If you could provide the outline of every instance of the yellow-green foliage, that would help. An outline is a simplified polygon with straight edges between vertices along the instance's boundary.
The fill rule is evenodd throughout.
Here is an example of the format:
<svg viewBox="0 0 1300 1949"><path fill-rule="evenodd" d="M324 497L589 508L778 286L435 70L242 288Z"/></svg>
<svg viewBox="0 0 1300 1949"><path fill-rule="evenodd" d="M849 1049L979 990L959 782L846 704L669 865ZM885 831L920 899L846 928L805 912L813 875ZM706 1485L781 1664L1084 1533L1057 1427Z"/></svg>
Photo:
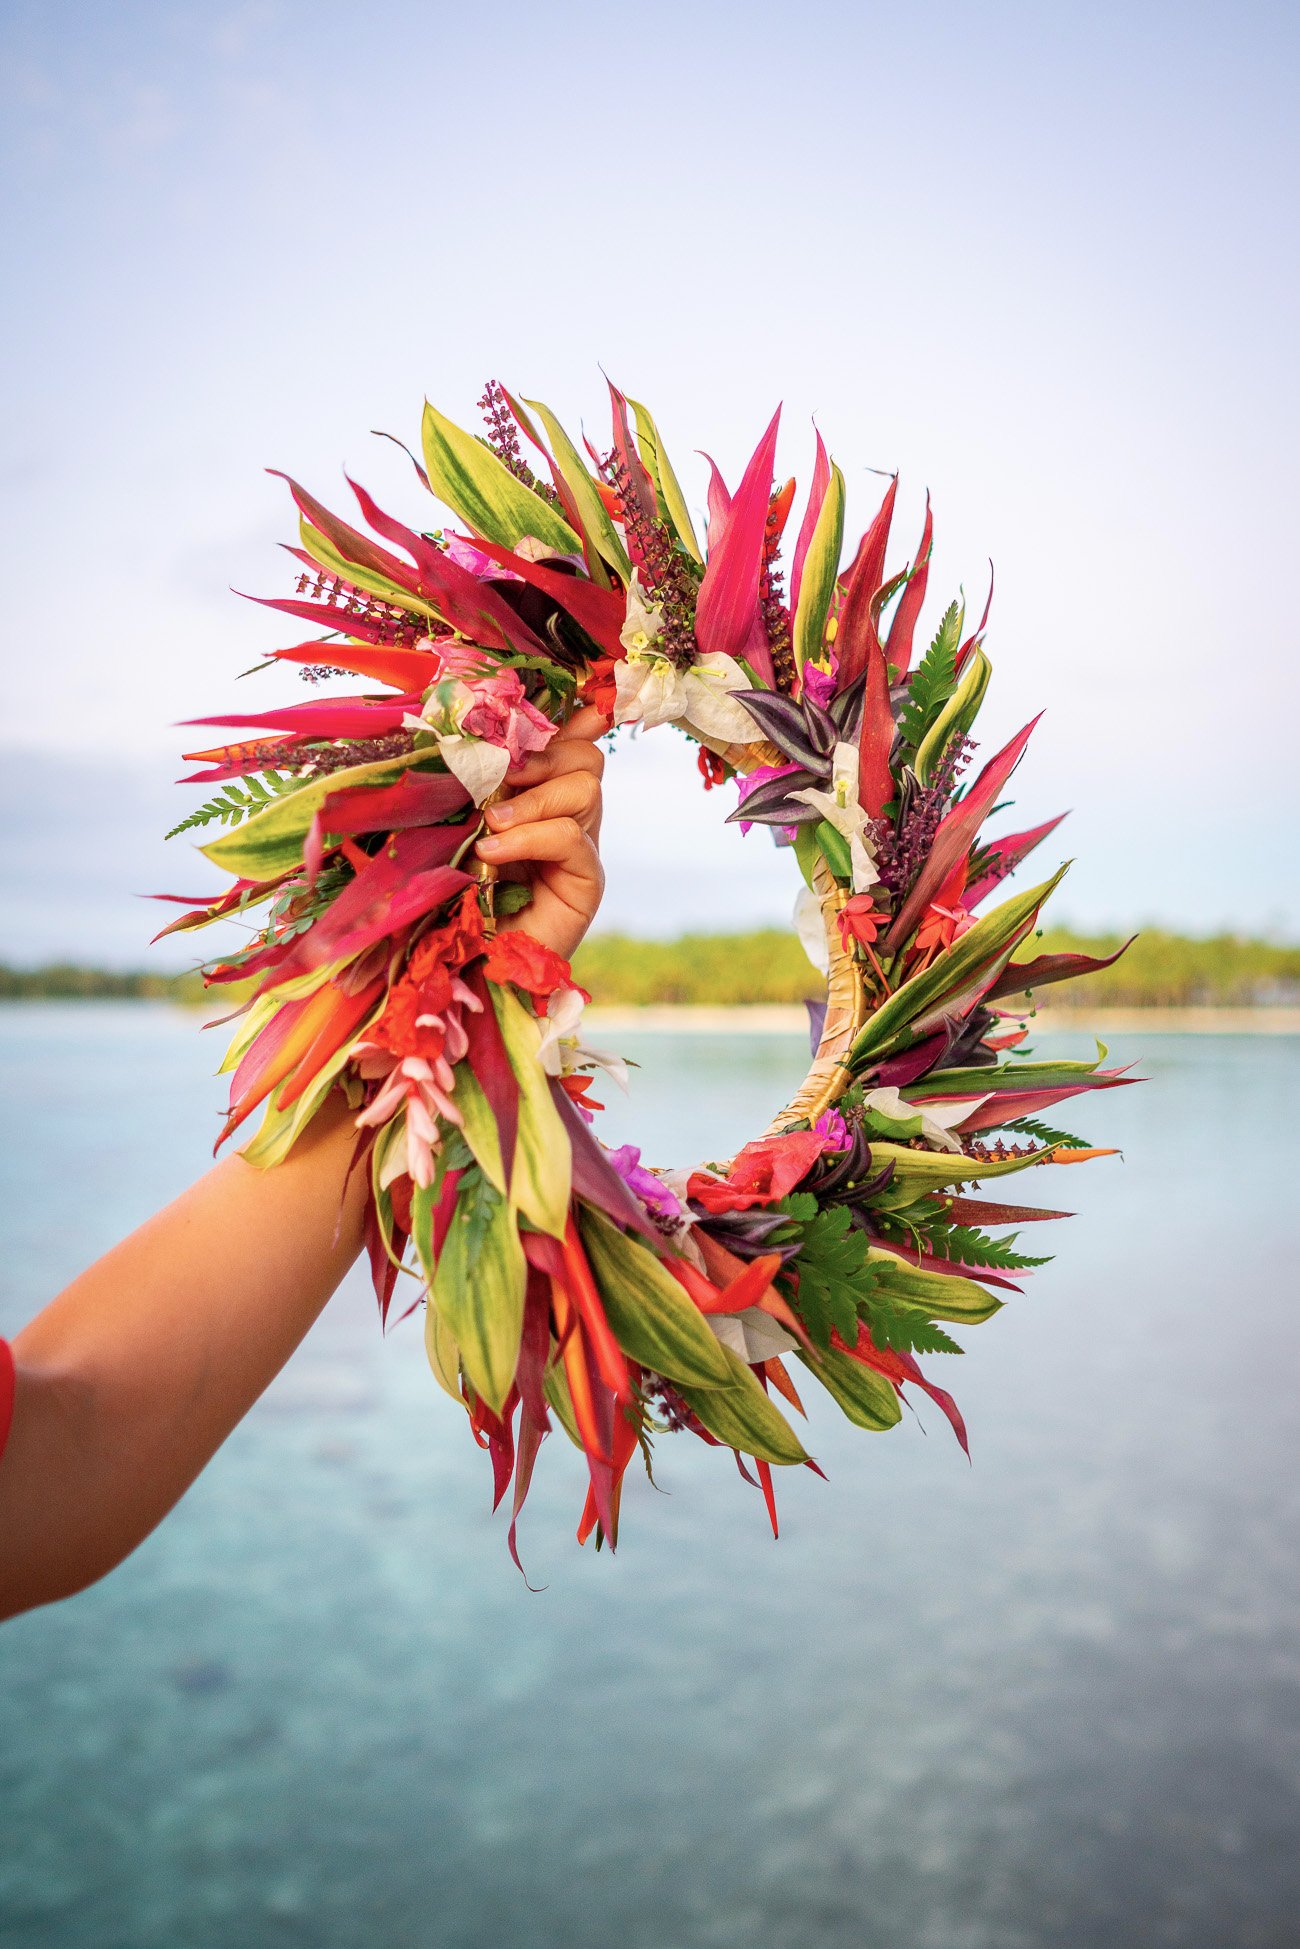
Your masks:
<svg viewBox="0 0 1300 1949"><path fill-rule="evenodd" d="M575 975L599 1002L612 1005L681 1004L793 1004L820 993L820 983L792 931L774 928L731 934L689 934L672 941L646 941L618 934L599 934L586 941L574 959ZM1044 1007L1256 1005L1300 1004L1300 946L1283 946L1226 935L1197 940L1154 928L1144 931L1116 966L1095 975L1041 989L1038 998ZM197 974L118 973L62 963L32 970L0 966L0 1001L29 998L123 998L235 1004L244 999L252 983L205 991ZM1119 947L1123 934L1087 935L1052 927L1020 950L1021 961L1044 953L1081 952L1102 957Z"/></svg>
<svg viewBox="0 0 1300 1949"><path fill-rule="evenodd" d="M584 944L575 959L575 974L598 1002L613 1005L771 1003L798 1002L819 992L820 984L792 931L769 929L740 934L691 934L670 942L637 940L618 934L597 935ZM1199 941L1153 928L1144 932L1112 970L1041 989L1039 999L1044 1006L1174 1006L1300 1004L1300 948L1223 936ZM1022 949L1019 958L1070 951L1102 956L1115 951L1124 935L1087 936L1056 927Z"/></svg>

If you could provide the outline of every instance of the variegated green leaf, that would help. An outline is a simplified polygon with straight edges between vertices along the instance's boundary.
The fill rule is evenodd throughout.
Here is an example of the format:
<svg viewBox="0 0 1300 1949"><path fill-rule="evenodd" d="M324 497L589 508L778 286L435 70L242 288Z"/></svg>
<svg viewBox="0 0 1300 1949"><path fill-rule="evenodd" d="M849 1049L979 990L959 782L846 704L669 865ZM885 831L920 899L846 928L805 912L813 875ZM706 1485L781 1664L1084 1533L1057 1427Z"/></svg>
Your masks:
<svg viewBox="0 0 1300 1949"><path fill-rule="evenodd" d="M542 420L558 470L570 490L593 551L602 558L625 584L630 580L631 568L630 560L586 466L558 419L543 402L530 400L523 402L537 412Z"/></svg>
<svg viewBox="0 0 1300 1949"><path fill-rule="evenodd" d="M882 1170L887 1163L893 1167L890 1182L879 1195L879 1200L886 1208L909 1203L921 1193L1010 1174L1048 1162L1049 1153L999 1159L980 1159L957 1153L923 1150L873 1140L871 1146L873 1170Z"/></svg>
<svg viewBox="0 0 1300 1949"><path fill-rule="evenodd" d="M826 626L835 591L844 534L845 484L841 470L833 463L830 478L804 563L793 632L794 654L798 667L820 655Z"/></svg>
<svg viewBox="0 0 1300 1949"><path fill-rule="evenodd" d="M240 826L197 849L223 870L240 877L261 881L300 864L304 841L317 810L328 796L354 787L392 783L410 767L442 769L435 753L427 748L352 767L305 781L300 789L271 803Z"/></svg>
<svg viewBox="0 0 1300 1949"><path fill-rule="evenodd" d="M463 1117L462 1135L483 1173L498 1193L504 1195L507 1189L498 1124L490 1105L466 1060L456 1065L454 1100Z"/></svg>
<svg viewBox="0 0 1300 1949"><path fill-rule="evenodd" d="M355 1035L328 1062L314 1081L294 1103L282 1109L278 1102L279 1090L273 1091L256 1135L240 1152L245 1161L261 1169L269 1168L283 1160L332 1091L336 1081L350 1059L353 1042L364 1033L367 1023L359 1026Z"/></svg>
<svg viewBox="0 0 1300 1949"><path fill-rule="evenodd" d="M535 1228L559 1239L564 1233L570 1208L572 1155L569 1139L552 1098L547 1077L539 1058L540 1024L511 989L489 985L503 1040L519 1086L518 1126L510 1192L522 1213Z"/></svg>
<svg viewBox="0 0 1300 1949"><path fill-rule="evenodd" d="M954 694L943 707L917 751L914 768L921 783L927 784L935 767L953 738L968 733L979 711L991 674L991 665L983 650L976 648L968 658Z"/></svg>
<svg viewBox="0 0 1300 1949"><path fill-rule="evenodd" d="M674 536L699 564L703 564L704 558L695 535L689 512L679 483L663 445L655 421L646 407L630 398L628 402L635 416L639 451L655 486L661 510Z"/></svg>
<svg viewBox="0 0 1300 1949"><path fill-rule="evenodd" d="M833 1349L814 1357L802 1352L799 1357L812 1375L825 1387L847 1417L858 1426L873 1431L885 1431L897 1424L901 1417L901 1405L894 1387L882 1376L845 1353Z"/></svg>
<svg viewBox="0 0 1300 1949"><path fill-rule="evenodd" d="M781 1465L797 1465L809 1459L796 1434L757 1381L750 1367L736 1354L722 1348L730 1374L725 1387L692 1387L678 1383L682 1396L710 1433L727 1445L762 1460Z"/></svg>
<svg viewBox="0 0 1300 1949"><path fill-rule="evenodd" d="M426 1306L425 1321L425 1346L430 1368L439 1384L450 1397L460 1403L462 1399L459 1383L460 1355L458 1346L439 1308L432 1301Z"/></svg>
<svg viewBox="0 0 1300 1949"><path fill-rule="evenodd" d="M934 1272L913 1265L882 1248L871 1247L867 1258L877 1272L877 1291L890 1302L915 1307L929 1318L975 1324L988 1319L1002 1307L1002 1302L975 1280L952 1274Z"/></svg>
<svg viewBox="0 0 1300 1949"><path fill-rule="evenodd" d="M685 1383L704 1388L727 1387L731 1378L726 1352L686 1293L647 1246L624 1234L600 1213L585 1205L580 1208L581 1230L610 1326L628 1357L679 1385Z"/></svg>
<svg viewBox="0 0 1300 1949"><path fill-rule="evenodd" d="M414 595L402 585L376 572L353 563L336 549L333 544L304 517L300 517L299 528L303 548L327 571L393 605L432 620L438 619L438 612L426 601Z"/></svg>
<svg viewBox="0 0 1300 1949"><path fill-rule="evenodd" d="M576 1420L566 1374L561 1360L557 1358L547 1368L543 1377L543 1388L547 1402L574 1446L585 1453L585 1447Z"/></svg>
<svg viewBox="0 0 1300 1949"><path fill-rule="evenodd" d="M477 1394L496 1414L501 1410L515 1375L523 1326L526 1268L515 1209L483 1178L475 1175L473 1183L462 1183L456 1209L430 1281L430 1303L436 1307L458 1347L466 1376Z"/></svg>
<svg viewBox="0 0 1300 1949"><path fill-rule="evenodd" d="M981 919L935 959L929 968L904 983L883 1005L872 1013L850 1049L849 1060L855 1069L897 1046L907 1047L912 1027L952 997L960 996L977 976L995 974L1010 956L1019 938L1066 871L1063 866L1049 881L1010 898Z"/></svg>
<svg viewBox="0 0 1300 1949"><path fill-rule="evenodd" d="M560 513L548 502L515 477L488 447L426 403L422 427L423 453L432 491L478 536L513 549L528 535L562 555L579 551L581 542Z"/></svg>

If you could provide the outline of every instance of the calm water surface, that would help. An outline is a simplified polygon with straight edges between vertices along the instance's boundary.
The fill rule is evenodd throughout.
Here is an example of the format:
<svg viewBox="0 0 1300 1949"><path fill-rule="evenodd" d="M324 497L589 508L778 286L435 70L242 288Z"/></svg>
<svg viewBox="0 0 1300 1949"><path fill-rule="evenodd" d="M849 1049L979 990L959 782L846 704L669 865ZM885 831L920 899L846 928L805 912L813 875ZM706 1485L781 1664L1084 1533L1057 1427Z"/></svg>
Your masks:
<svg viewBox="0 0 1300 1949"><path fill-rule="evenodd" d="M1076 1122L1127 1157L1033 1181L1079 1215L1053 1231L1060 1260L935 1372L958 1393L972 1430L973 1468L930 1410L883 1438L815 1413L810 1444L831 1479L779 1477L784 1535L773 1544L758 1500L726 1459L686 1441L660 1443L660 1488L630 1480L618 1561L573 1544L581 1493L577 1457L548 1443L522 1529L534 1597L513 1570L466 1425L427 1374L414 1321L381 1340L366 1287L350 1281L297 1357L170 1520L113 1579L70 1603L0 1629L0 1942L23 1949L496 1949L830 1949L1294 1945L1300 1908L1300 1657L1297 1645L1297 1300L1292 1225L1300 1039L1154 1037L1143 1053L1149 1086L1100 1097ZM71 1274L200 1170L215 1126L214 1047L183 1014L132 1005L0 1009L0 1330L11 1330ZM645 1066L606 1126L663 1162L721 1153L753 1131L802 1070L796 1039L624 1038Z"/></svg>

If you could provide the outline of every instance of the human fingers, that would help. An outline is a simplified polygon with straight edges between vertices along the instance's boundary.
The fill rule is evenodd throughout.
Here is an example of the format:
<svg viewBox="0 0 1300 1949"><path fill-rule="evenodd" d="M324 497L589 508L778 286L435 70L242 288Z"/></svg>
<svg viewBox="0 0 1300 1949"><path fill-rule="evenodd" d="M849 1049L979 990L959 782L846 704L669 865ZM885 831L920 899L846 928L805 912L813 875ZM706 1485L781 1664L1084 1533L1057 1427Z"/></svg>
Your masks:
<svg viewBox="0 0 1300 1949"><path fill-rule="evenodd" d="M588 769L579 768L557 774L510 798L490 804L485 809L485 817L491 829L497 832L520 827L532 822L569 816L577 820L584 831L588 831L599 816L601 797L599 778Z"/></svg>
<svg viewBox="0 0 1300 1949"><path fill-rule="evenodd" d="M591 741L604 735L610 730L612 721L610 717L594 705L584 705L560 727L551 744L584 741Z"/></svg>
<svg viewBox="0 0 1300 1949"><path fill-rule="evenodd" d="M583 770L598 778L602 776L605 764L605 753L590 741L560 742L555 739L545 750L527 756L507 773L507 783L513 786L529 785L562 773Z"/></svg>

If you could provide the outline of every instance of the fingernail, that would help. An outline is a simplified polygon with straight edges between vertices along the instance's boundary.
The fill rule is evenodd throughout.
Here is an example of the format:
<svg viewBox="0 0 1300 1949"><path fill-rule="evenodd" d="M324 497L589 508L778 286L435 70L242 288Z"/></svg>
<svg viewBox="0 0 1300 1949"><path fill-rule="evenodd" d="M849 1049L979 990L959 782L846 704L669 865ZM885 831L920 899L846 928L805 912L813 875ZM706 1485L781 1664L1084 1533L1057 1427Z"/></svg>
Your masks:
<svg viewBox="0 0 1300 1949"><path fill-rule="evenodd" d="M476 846L476 851L482 854L492 853L499 850L500 840L488 834L478 840Z"/></svg>
<svg viewBox="0 0 1300 1949"><path fill-rule="evenodd" d="M489 808L488 815L495 825L507 825L513 822L515 815L515 809L510 804L499 804Z"/></svg>

